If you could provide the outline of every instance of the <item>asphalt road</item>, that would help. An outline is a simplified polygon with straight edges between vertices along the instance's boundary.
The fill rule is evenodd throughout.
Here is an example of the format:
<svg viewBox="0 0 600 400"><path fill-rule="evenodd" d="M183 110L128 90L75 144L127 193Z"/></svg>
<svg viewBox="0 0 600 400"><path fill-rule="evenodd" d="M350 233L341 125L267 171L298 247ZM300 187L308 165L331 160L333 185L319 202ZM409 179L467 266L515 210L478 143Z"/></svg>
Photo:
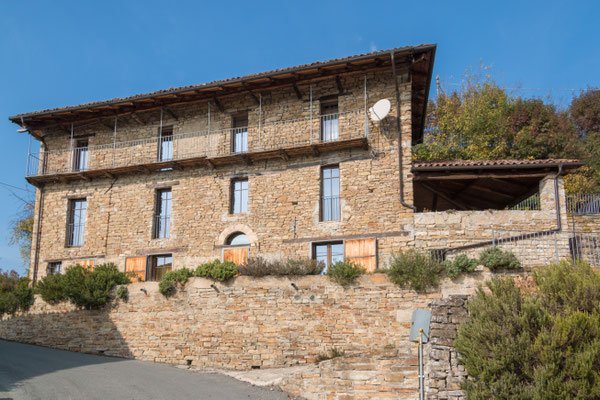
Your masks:
<svg viewBox="0 0 600 400"><path fill-rule="evenodd" d="M191 372L162 364L77 353L5 341L0 340L0 400L70 399L103 400L128 399L152 400L175 399L252 399L271 400L288 399L288 395L277 389L259 388L220 374Z"/></svg>

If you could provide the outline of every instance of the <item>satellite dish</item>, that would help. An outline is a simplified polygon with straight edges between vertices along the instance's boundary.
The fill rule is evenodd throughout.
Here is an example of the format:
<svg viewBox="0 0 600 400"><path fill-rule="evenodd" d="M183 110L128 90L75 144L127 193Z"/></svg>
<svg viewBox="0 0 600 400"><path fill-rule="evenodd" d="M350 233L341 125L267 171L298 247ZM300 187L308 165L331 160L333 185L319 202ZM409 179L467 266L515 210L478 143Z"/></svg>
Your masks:
<svg viewBox="0 0 600 400"><path fill-rule="evenodd" d="M375 103L373 107L369 108L369 112L370 114L371 120L376 121L380 121L384 119L389 113L391 108L391 102L387 99L381 99Z"/></svg>

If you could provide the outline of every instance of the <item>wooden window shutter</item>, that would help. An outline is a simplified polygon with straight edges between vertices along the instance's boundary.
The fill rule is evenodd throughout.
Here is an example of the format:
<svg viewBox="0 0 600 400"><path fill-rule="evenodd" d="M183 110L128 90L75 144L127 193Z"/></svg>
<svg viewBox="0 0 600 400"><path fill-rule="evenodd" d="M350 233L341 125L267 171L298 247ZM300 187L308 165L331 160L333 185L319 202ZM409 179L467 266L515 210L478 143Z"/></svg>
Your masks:
<svg viewBox="0 0 600 400"><path fill-rule="evenodd" d="M146 269L147 263L146 256L141 256L139 257L130 257L126 258L125 265L125 273L132 273L137 276L140 281L146 281Z"/></svg>
<svg viewBox="0 0 600 400"><path fill-rule="evenodd" d="M223 250L223 261L230 261L239 266L243 264L247 261L248 257L248 247L240 247L238 248L227 248Z"/></svg>
<svg viewBox="0 0 600 400"><path fill-rule="evenodd" d="M359 239L347 240L344 242L345 246L345 259L348 261L354 262L364 267L367 272L374 272L377 267L377 259L376 238L366 238L364 239Z"/></svg>
<svg viewBox="0 0 600 400"><path fill-rule="evenodd" d="M85 268L89 270L93 270L94 268L95 263L95 259L86 259L84 260L76 260L74 263L74 265L80 265Z"/></svg>

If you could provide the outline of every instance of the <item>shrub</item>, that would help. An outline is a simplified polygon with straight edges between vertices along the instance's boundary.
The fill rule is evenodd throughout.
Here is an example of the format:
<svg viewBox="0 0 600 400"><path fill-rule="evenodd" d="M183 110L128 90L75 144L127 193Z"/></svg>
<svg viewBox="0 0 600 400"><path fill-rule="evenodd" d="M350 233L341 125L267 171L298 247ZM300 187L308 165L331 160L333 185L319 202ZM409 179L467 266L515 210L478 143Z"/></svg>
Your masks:
<svg viewBox="0 0 600 400"><path fill-rule="evenodd" d="M484 266L488 267L491 271L495 271L504 269L508 270L520 268L520 263L516 256L511 252L507 251L503 251L496 247L492 247L484 250L480 255L480 261Z"/></svg>
<svg viewBox="0 0 600 400"><path fill-rule="evenodd" d="M478 259L471 259L465 254L460 254L452 260L445 260L442 264L446 272L446 274L449 278L453 279L463 273L473 272L479 263Z"/></svg>
<svg viewBox="0 0 600 400"><path fill-rule="evenodd" d="M24 277L19 277L15 271L5 272L3 274L0 269L0 318L4 313L13 314L18 311L27 311L34 302L34 293L29 284L29 279Z"/></svg>
<svg viewBox="0 0 600 400"><path fill-rule="evenodd" d="M393 254L390 263L387 275L392 282L401 287L409 287L416 291L422 291L430 287L436 286L440 279L440 275L443 268L442 265L428 254L412 249L405 251L399 251Z"/></svg>
<svg viewBox="0 0 600 400"><path fill-rule="evenodd" d="M67 269L62 280L65 295L71 303L89 309L96 309L100 308L106 304L109 298L110 292L115 285L130 283L129 279L125 273L118 271L117 267L112 263L96 265L92 271L79 265L73 266Z"/></svg>
<svg viewBox="0 0 600 400"><path fill-rule="evenodd" d="M480 288L477 293L468 303L469 318L459 327L455 345L469 374L473 379L466 380L463 385L469 399L513 398L526 399L591 399L600 397L600 377L598 370L600 363L600 275L587 264L563 261L534 273L535 291L522 293L510 277L496 278L487 284L489 291Z"/></svg>
<svg viewBox="0 0 600 400"><path fill-rule="evenodd" d="M48 275L39 281L36 286L36 292L41 295L42 299L47 303L54 304L67 300L67 297L64 288L64 276L60 274L51 274L53 275Z"/></svg>
<svg viewBox="0 0 600 400"><path fill-rule="evenodd" d="M323 361L329 360L334 358L341 357L345 356L345 352L344 350L340 350L334 347L329 350L329 351L325 353L321 353L316 357L315 362L315 363L319 363Z"/></svg>
<svg viewBox="0 0 600 400"><path fill-rule="evenodd" d="M330 279L339 284L343 286L349 285L355 281L359 276L363 275L366 271L363 267L353 262L339 261L329 267L327 271L327 275Z"/></svg>
<svg viewBox="0 0 600 400"><path fill-rule="evenodd" d="M117 288L115 293L117 298L127 301L129 296L128 289L126 285L119 285Z"/></svg>
<svg viewBox="0 0 600 400"><path fill-rule="evenodd" d="M168 272L164 274L159 284L159 292L164 295L167 296L173 295L175 292L177 284L183 285L187 282L189 278L194 276L194 272L187 268L183 268Z"/></svg>
<svg viewBox="0 0 600 400"><path fill-rule="evenodd" d="M238 274L238 267L232 262L226 261L221 263L217 258L212 262L203 264L197 267L194 275L200 277L212 279L218 281L225 281L230 279Z"/></svg>
<svg viewBox="0 0 600 400"><path fill-rule="evenodd" d="M261 257L250 257L239 269L239 274L244 275L258 277L273 275L277 276L296 275L316 275L321 273L324 267L324 264L315 260L298 258L300 259L290 259L286 261L277 260L269 261Z"/></svg>

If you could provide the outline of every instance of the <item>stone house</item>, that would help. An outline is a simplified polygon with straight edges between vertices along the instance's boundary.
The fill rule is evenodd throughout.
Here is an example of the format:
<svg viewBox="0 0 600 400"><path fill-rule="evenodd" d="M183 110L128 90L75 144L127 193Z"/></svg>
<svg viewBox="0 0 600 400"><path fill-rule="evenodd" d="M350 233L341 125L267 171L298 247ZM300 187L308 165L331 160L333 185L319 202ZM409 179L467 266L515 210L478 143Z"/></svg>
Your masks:
<svg viewBox="0 0 600 400"><path fill-rule="evenodd" d="M276 258L314 258L329 264L345 258L362 264L370 271L384 267L392 251L409 247L426 248L443 257L494 239L497 229L561 232L560 221L566 221L565 198L561 175L581 165L575 160L412 163L411 145L422 141L436 45L420 45L364 54L195 85L115 99L22 114L9 118L40 143L40 151L29 153L27 180L37 188L30 276L35 280L76 263L88 266L109 261L143 279L156 280L171 268L191 267L216 258L242 263L249 255ZM381 99L389 100L390 112L380 122L368 110Z"/></svg>

